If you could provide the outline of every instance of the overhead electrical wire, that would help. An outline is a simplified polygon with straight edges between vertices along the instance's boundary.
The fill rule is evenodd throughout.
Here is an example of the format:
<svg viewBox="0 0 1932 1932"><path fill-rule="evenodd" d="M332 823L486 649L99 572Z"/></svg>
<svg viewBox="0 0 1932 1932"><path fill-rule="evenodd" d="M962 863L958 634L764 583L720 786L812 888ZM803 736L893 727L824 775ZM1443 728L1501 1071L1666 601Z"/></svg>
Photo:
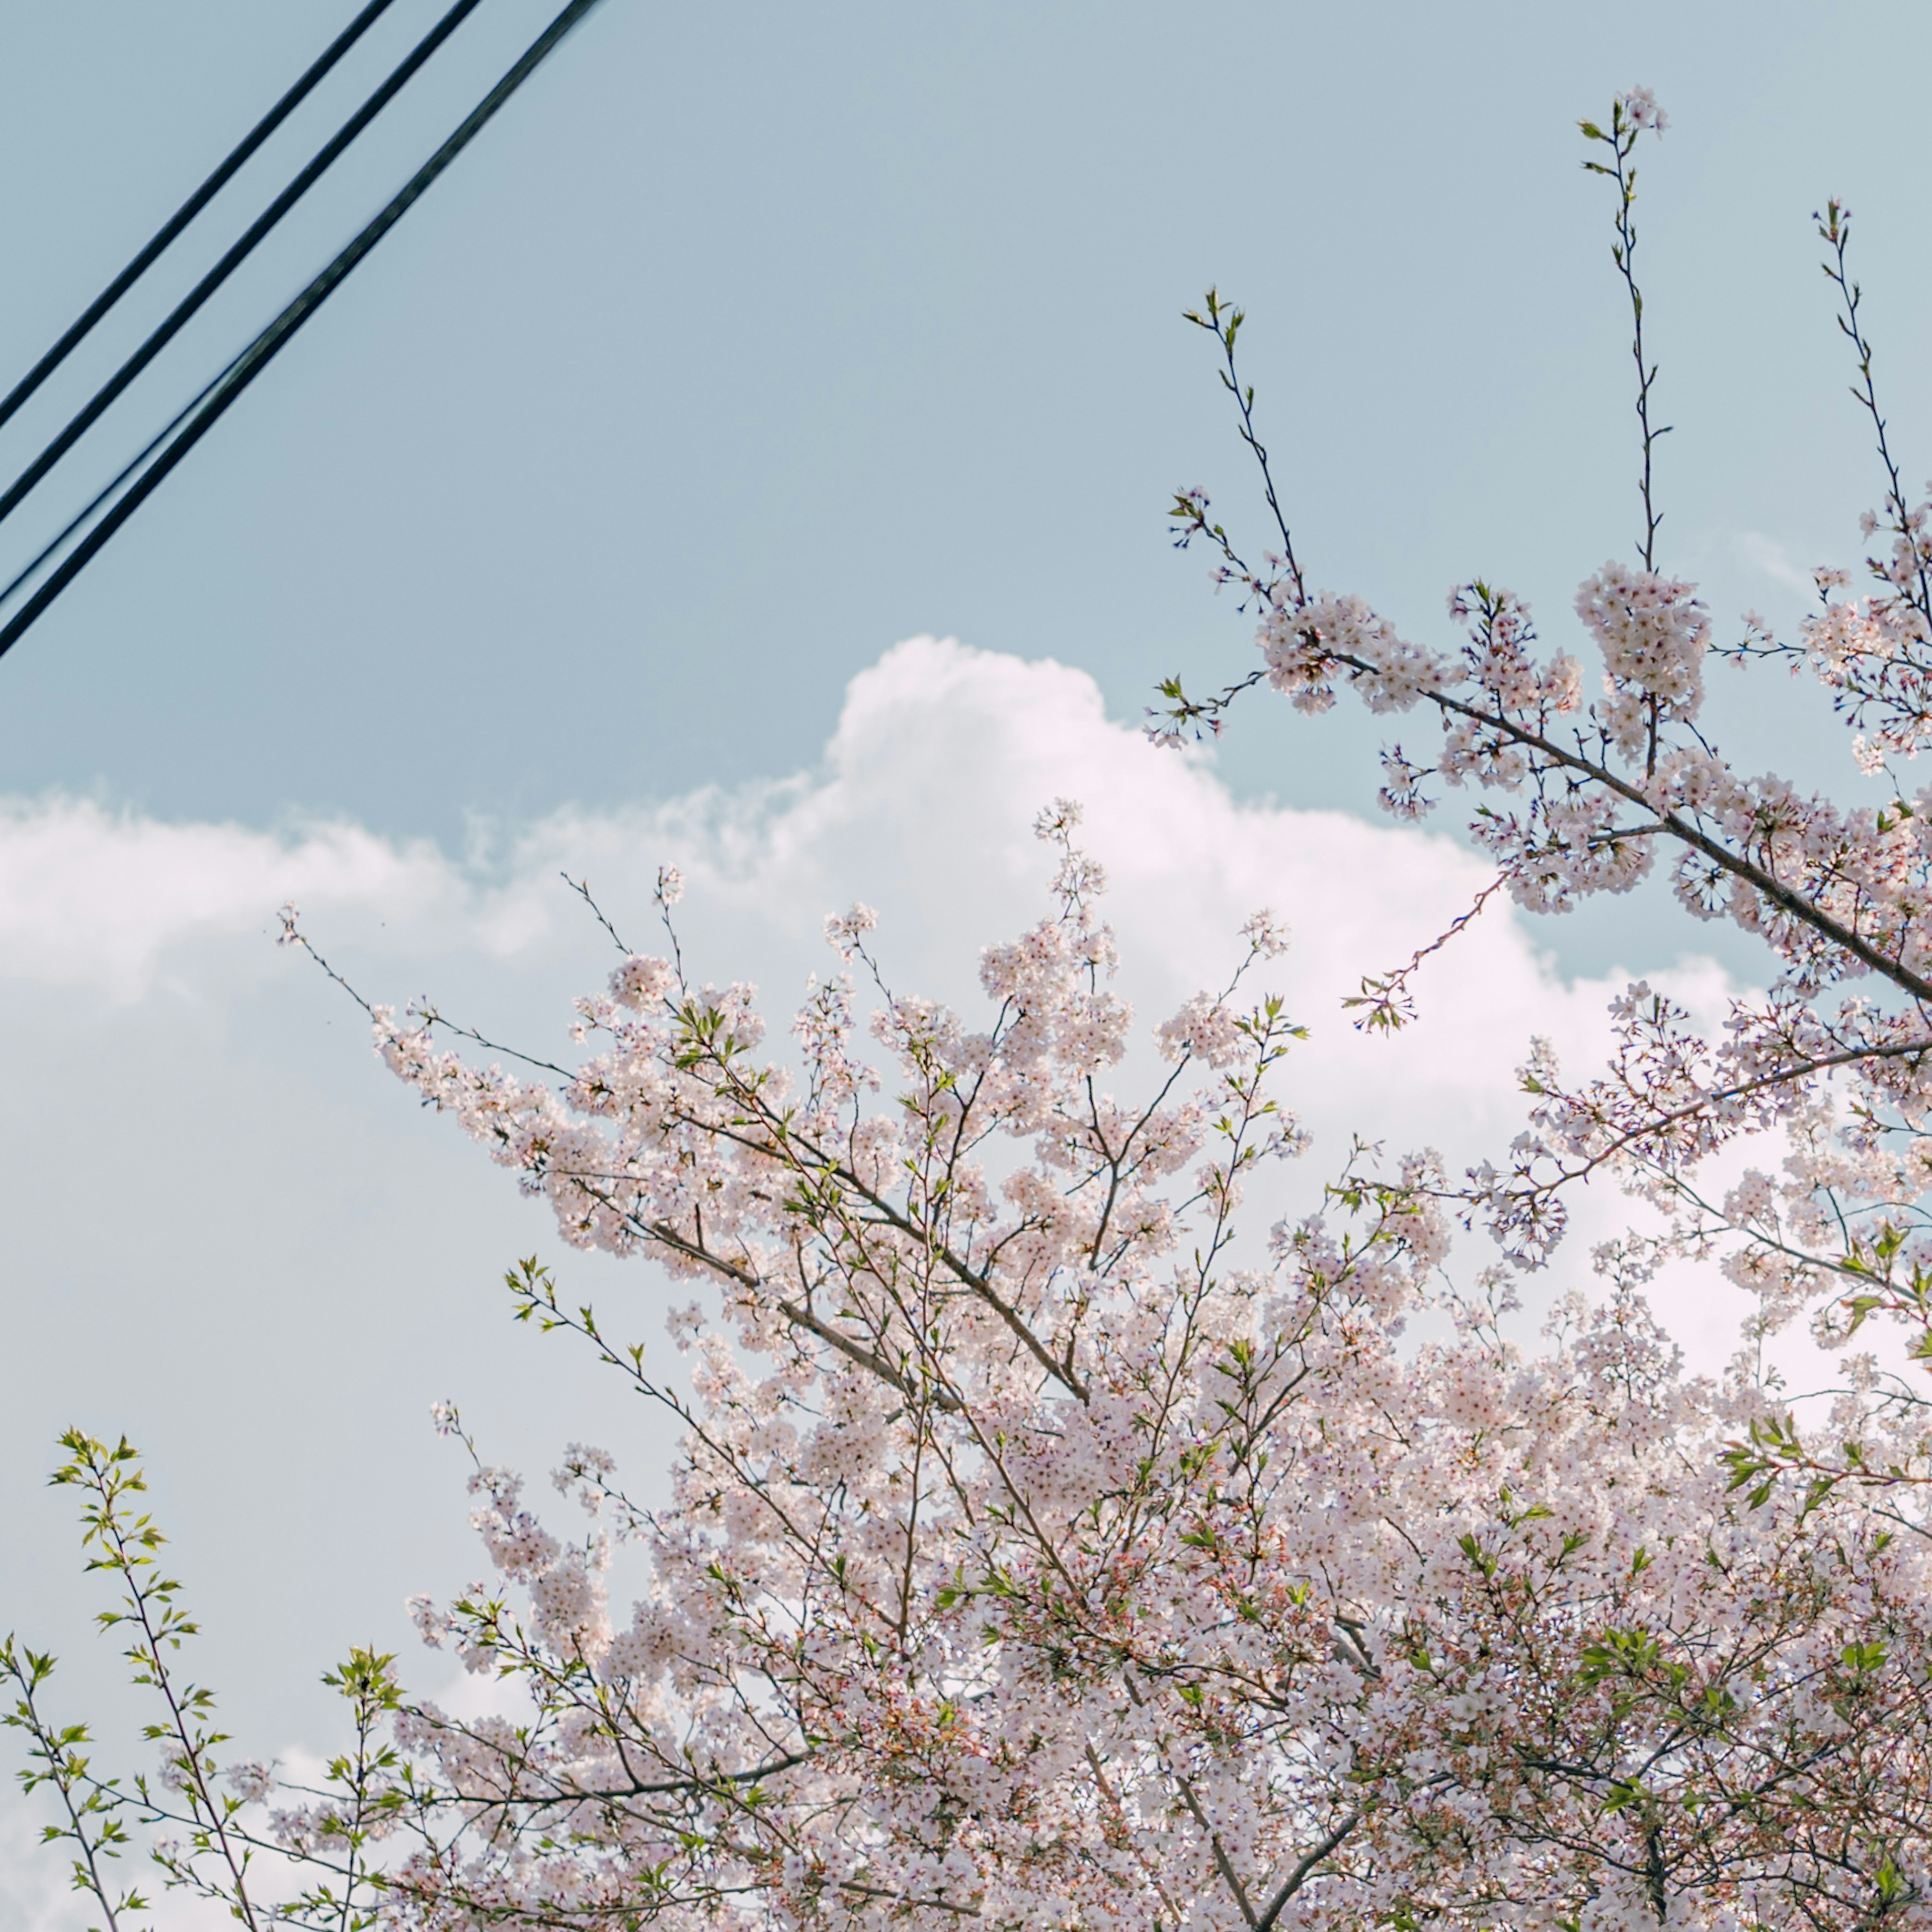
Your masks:
<svg viewBox="0 0 1932 1932"><path fill-rule="evenodd" d="M482 0L455 0L455 3L208 273L0 496L0 521L7 518L101 416L418 71Z"/></svg>
<svg viewBox="0 0 1932 1932"><path fill-rule="evenodd" d="M3 608L26 584L32 579L190 415L214 392L241 359L238 355L199 390L44 546L0 590L0 608Z"/></svg>
<svg viewBox="0 0 1932 1932"><path fill-rule="evenodd" d="M40 617L186 454L313 316L483 127L600 0L572 0L416 173L349 244L232 362L192 417L14 617L0 628L0 655L3 655Z"/></svg>
<svg viewBox="0 0 1932 1932"><path fill-rule="evenodd" d="M260 148L390 5L394 0L371 0L284 94L0 403L0 425L4 424Z"/></svg>

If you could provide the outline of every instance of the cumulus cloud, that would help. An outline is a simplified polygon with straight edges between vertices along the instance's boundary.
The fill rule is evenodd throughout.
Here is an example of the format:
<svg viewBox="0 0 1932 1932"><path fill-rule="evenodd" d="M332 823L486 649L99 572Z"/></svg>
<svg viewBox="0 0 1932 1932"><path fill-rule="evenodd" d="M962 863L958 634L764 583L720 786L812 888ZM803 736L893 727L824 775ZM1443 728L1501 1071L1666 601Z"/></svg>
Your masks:
<svg viewBox="0 0 1932 1932"><path fill-rule="evenodd" d="M824 913L862 896L882 910L877 946L898 986L974 1007L978 950L1039 916L1049 860L1030 832L1039 807L1063 794L1085 803L1083 841L1108 868L1129 995L1147 1029L1198 990L1225 982L1244 917L1266 904L1288 924L1293 945L1270 975L1313 1036L1288 1070L1288 1096L1316 1136L1315 1167L1330 1172L1356 1134L1400 1148L1435 1146L1456 1167L1505 1147L1522 1120L1514 1071L1540 1034L1574 1068L1602 1051L1606 1000L1624 976L1564 981L1538 952L1531 929L1500 901L1424 969L1421 1019L1396 1038L1364 1036L1342 1011L1364 975L1396 966L1466 910L1489 876L1479 858L1446 838L1328 813L1238 803L1202 756L1159 750L1106 715L1087 674L923 638L901 644L853 681L836 734L816 768L778 782L700 793L617 813L560 812L460 858L341 823L275 829L162 822L71 798L15 802L0 811L0 985L56 984L124 1008L165 991L219 1010L244 989L272 988L269 1011L296 1036L325 988L266 941L284 899L300 902L308 928L374 996L399 1000L420 988L476 1003L493 1031L554 1045L572 992L602 979L602 934L559 876L586 877L631 945L653 943L649 883L662 860L679 862L691 882L680 923L700 974L758 980L780 1006L828 963L819 934ZM1690 962L1660 981L1697 1012L1718 1010L1729 988L1714 965Z"/></svg>
<svg viewBox="0 0 1932 1932"><path fill-rule="evenodd" d="M522 952L548 929L549 911L524 878L494 889L480 884L474 867L453 860L428 841L393 842L350 822L305 823L260 830L232 824L173 823L58 794L36 800L0 799L0 986L25 982L94 988L117 1006L137 1000L159 986L188 991L198 982L183 959L198 954L206 983L259 976L271 958L255 941L277 929L276 909L288 899L356 924L395 928L392 950L430 954L458 945L497 957Z"/></svg>
<svg viewBox="0 0 1932 1932"><path fill-rule="evenodd" d="M829 961L819 933L824 913L862 897L881 910L876 946L896 986L975 1009L978 949L1038 917L1051 860L1030 832L1038 808L1058 794L1084 802L1082 841L1109 868L1126 993L1147 1034L1194 992L1225 982L1244 918L1265 904L1292 928L1292 949L1268 976L1312 1035L1288 1066L1284 1094L1315 1137L1312 1156L1268 1198L1268 1211L1312 1205L1357 1135L1399 1150L1433 1146L1454 1170L1507 1148L1523 1118L1514 1070L1541 1035L1570 1070L1586 1068L1606 1044L1606 1004L1627 976L1565 980L1538 951L1534 929L1500 900L1424 969L1420 1020L1394 1039L1356 1031L1341 1005L1366 974L1388 970L1445 930L1488 880L1482 861L1448 838L1334 814L1238 802L1202 755L1157 750L1134 728L1112 721L1086 673L922 638L900 644L853 681L836 733L816 766L786 778L598 814L563 811L456 856L343 823L277 828L166 824L71 798L16 802L0 811L0 992L46 984L95 998L158 1040L178 1026L183 999L219 1016L247 995L256 1033L297 1055L324 1010L354 1022L303 961L267 944L284 899L302 904L306 928L370 996L400 1002L421 990L512 1042L557 1052L574 993L598 984L608 968L603 934L558 874L586 878L631 946L657 940L649 885L661 861L680 864L691 883L680 917L688 956L702 977L753 979L781 1011ZM1714 1362L1728 1349L1739 1307L1716 1288L1686 1305L1694 1346ZM1691 961L1652 980L1701 1014L1718 1012L1730 988L1715 965ZM1569 1261L1625 1219L1624 1203L1606 1190L1582 1205ZM196 1132L247 1135L238 1102ZM398 1106L370 1076L357 1104Z"/></svg>
<svg viewBox="0 0 1932 1932"><path fill-rule="evenodd" d="M1298 1102L1330 1136L1360 1130L1402 1144L1452 1142L1459 1156L1510 1131L1520 1110L1512 1070L1541 1034L1573 1064L1601 1046L1604 1001L1621 978L1566 983L1544 963L1526 925L1499 903L1425 970L1423 1021L1396 1040L1365 1040L1348 1025L1340 1004L1365 974L1396 965L1466 910L1488 876L1479 859L1446 838L1333 814L1238 804L1202 758L1156 750L1135 729L1107 720L1097 687L1085 673L922 638L899 646L856 679L821 765L789 779L604 814L560 812L521 831L485 866L340 824L266 831L230 825L169 824L70 799L15 803L0 812L0 980L82 983L124 1004L160 987L203 992L272 970L264 938L284 898L302 904L309 928L386 994L398 970L482 955L491 971L462 976L520 1013L531 1010L515 987L536 971L553 992L568 962L584 984L602 976L596 930L557 875L587 876L632 945L650 943L647 883L661 860L680 862L692 881L682 920L695 959L718 977L754 976L782 1001L826 962L818 933L824 913L861 896L882 910L879 946L901 984L966 1004L974 1000L977 948L1037 916L1048 860L1030 832L1040 805L1063 794L1086 804L1084 840L1109 868L1130 994L1148 1023L1226 974L1246 914L1268 904L1292 927L1294 946L1276 975L1315 1037L1293 1070ZM1726 991L1715 967L1692 964L1670 976L1671 991L1706 1010Z"/></svg>

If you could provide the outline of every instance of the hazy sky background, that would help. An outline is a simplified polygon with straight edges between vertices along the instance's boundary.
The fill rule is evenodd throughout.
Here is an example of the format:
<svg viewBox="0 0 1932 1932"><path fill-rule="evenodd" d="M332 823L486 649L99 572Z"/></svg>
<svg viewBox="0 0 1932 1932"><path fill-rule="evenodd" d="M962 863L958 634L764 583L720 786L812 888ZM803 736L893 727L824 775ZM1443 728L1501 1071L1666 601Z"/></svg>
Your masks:
<svg viewBox="0 0 1932 1932"><path fill-rule="evenodd" d="M1849 551L1875 481L1806 218L1832 191L1856 207L1883 380L1912 476L1932 462L1920 329L1929 306L1919 188L1903 153L1932 22L1912 6L1052 5L661 8L608 0L8 664L0 767L19 788L81 787L168 814L350 812L384 830L458 838L470 812L517 816L791 768L830 731L844 679L898 638L926 631L1088 666L1126 716L1163 670L1245 668L1245 629L1162 540L1168 492L1202 482L1246 518L1251 498L1206 352L1178 312L1214 280L1250 308L1250 366L1314 578L1367 593L1408 627L1438 626L1446 589L1478 572L1517 587L1562 631L1574 586L1633 530L1626 319L1611 277L1604 184L1582 175L1574 120L1644 76L1674 122L1642 154L1642 256L1663 374L1664 560L1701 575L1720 619L1792 598L1744 549L1752 532L1802 566ZM0 250L9 266L0 362L36 354L347 15L346 3L79 1L10 13L0 80ZM382 199L551 13L550 0L490 0L154 370L131 417L157 423ZM7 446L21 452L320 141L440 8L402 0ZM1274 718L1238 734L1226 768L1239 789L1332 800L1336 740ZM50 496L47 519L130 443L132 424L98 431Z"/></svg>
<svg viewBox="0 0 1932 1932"><path fill-rule="evenodd" d="M1584 1050L1604 986L1563 974L1676 970L1701 998L1757 970L1748 946L1620 902L1532 931L1498 920L1441 988L1406 1060L1367 1052L1334 1018L1352 976L1393 962L1481 875L1448 845L1360 830L1375 784L1373 723L1256 702L1205 765L1156 766L1124 728L1176 668L1193 682L1240 674L1250 626L1165 542L1162 510L1177 484L1202 483L1259 541L1209 346L1178 320L1211 279L1252 316L1244 346L1310 574L1437 638L1452 584L1472 574L1529 596L1552 642L1574 642L1574 586L1636 529L1626 316L1608 261L1604 185L1578 170L1580 117L1638 80L1673 120L1642 152L1641 266L1664 412L1665 566L1698 578L1721 632L1747 605L1790 626L1803 569L1856 556L1857 512L1880 491L1808 217L1837 192L1856 209L1880 374L1909 477L1932 467L1915 142L1932 20L1916 6L654 7L607 0L0 669L0 1622L76 1651L76 1691L100 1681L74 1620L87 1605L65 1501L38 1489L52 1430L125 1428L150 1449L182 1565L212 1614L202 1669L230 1688L240 1749L318 1734L314 1676L351 1640L398 1641L414 1588L447 1589L471 1574L458 1471L424 1405L454 1394L494 1452L541 1472L565 1438L586 1432L649 1460L664 1440L504 1318L497 1276L558 1244L505 1177L418 1113L364 1051L356 1016L268 941L274 906L292 892L373 992L440 998L536 1038L607 969L557 867L589 869L632 912L651 868L683 855L699 874L689 923L718 975L765 976L781 1000L821 962L816 922L862 892L882 907L909 982L963 994L975 947L1033 916L1040 867L1024 832L1056 790L1084 790L1149 1014L1214 970L1211 940L1273 898L1300 934L1292 990L1327 1018L1300 1100L1332 1137L1354 1124L1488 1144L1514 1130L1508 1067L1533 1021ZM64 0L0 16L0 372L27 365L352 10L348 0ZM380 205L554 10L549 0L491 0L4 535L22 550L165 418ZM0 436L8 468L25 458L441 10L404 0L35 406ZM1719 733L1750 764L1848 786L1844 736L1775 679L1748 702L1719 674ZM41 1923L50 1909L0 1824L0 1928ZM656 1334L656 1303L634 1272L563 1258Z"/></svg>

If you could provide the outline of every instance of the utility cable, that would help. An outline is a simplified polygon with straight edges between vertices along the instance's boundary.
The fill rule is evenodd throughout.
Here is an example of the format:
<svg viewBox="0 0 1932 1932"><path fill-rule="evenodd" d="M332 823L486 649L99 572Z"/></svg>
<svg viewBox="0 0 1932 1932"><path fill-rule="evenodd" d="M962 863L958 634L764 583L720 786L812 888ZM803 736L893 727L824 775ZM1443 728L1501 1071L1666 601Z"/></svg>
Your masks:
<svg viewBox="0 0 1932 1932"><path fill-rule="evenodd" d="M321 55L4 399L0 399L0 425L4 425L250 158L394 1L371 0Z"/></svg>
<svg viewBox="0 0 1932 1932"><path fill-rule="evenodd" d="M422 67L482 0L455 0L455 4L167 317L0 496L0 520L4 520L120 395Z"/></svg>
<svg viewBox="0 0 1932 1932"><path fill-rule="evenodd" d="M518 89L601 0L571 0L551 23L398 194L244 350L196 415L0 632L0 656L25 634L160 483Z"/></svg>
<svg viewBox="0 0 1932 1932"><path fill-rule="evenodd" d="M16 592L40 571L114 494L154 452L223 382L242 360L239 354L200 389L44 548L0 590L0 608L11 601Z"/></svg>

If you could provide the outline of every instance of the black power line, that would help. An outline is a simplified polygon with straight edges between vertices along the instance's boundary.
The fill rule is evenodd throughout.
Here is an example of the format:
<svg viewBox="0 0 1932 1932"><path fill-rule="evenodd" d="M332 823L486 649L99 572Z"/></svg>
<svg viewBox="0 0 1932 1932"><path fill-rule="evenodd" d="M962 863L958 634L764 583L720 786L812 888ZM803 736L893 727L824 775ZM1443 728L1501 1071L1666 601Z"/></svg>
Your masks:
<svg viewBox="0 0 1932 1932"><path fill-rule="evenodd" d="M0 608L4 608L20 590L43 568L140 467L154 452L218 387L241 360L238 355L200 388L43 548L0 590Z"/></svg>
<svg viewBox="0 0 1932 1932"><path fill-rule="evenodd" d="M482 0L456 0L453 6L200 281L0 496L0 521L5 519L118 398L424 64Z"/></svg>
<svg viewBox="0 0 1932 1932"><path fill-rule="evenodd" d="M0 398L0 425L4 425L62 362L344 56L394 0L371 0L322 53L3 400Z"/></svg>
<svg viewBox="0 0 1932 1932"><path fill-rule="evenodd" d="M600 0L572 0L395 196L236 358L190 422L161 452L28 602L0 631L0 656L32 626L139 507L517 90Z"/></svg>

